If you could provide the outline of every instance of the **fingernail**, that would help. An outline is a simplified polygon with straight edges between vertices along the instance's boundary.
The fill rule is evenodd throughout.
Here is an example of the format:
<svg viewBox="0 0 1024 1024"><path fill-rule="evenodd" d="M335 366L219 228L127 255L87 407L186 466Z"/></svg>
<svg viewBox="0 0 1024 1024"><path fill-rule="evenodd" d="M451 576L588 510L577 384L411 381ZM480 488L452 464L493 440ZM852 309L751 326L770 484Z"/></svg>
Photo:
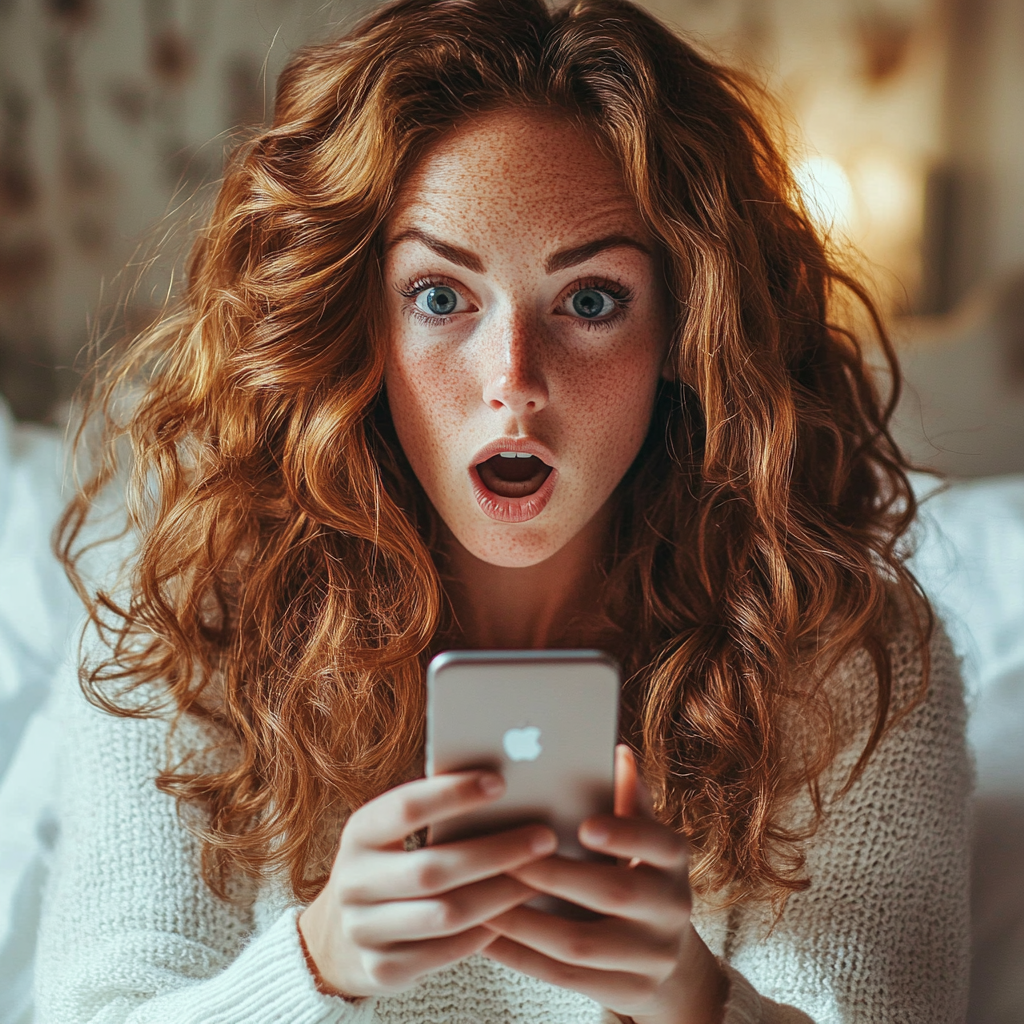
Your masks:
<svg viewBox="0 0 1024 1024"><path fill-rule="evenodd" d="M608 842L610 838L610 834L609 830L606 826L595 823L587 823L584 827L584 838L589 842L597 844L604 844Z"/></svg>
<svg viewBox="0 0 1024 1024"><path fill-rule="evenodd" d="M478 785L481 791L488 797L496 797L502 794L505 787L504 782L501 776L493 773L484 773L478 777Z"/></svg>
<svg viewBox="0 0 1024 1024"><path fill-rule="evenodd" d="M552 832L545 830L536 834L531 841L531 849L533 853L540 855L545 855L551 853L556 849L557 843L556 837Z"/></svg>

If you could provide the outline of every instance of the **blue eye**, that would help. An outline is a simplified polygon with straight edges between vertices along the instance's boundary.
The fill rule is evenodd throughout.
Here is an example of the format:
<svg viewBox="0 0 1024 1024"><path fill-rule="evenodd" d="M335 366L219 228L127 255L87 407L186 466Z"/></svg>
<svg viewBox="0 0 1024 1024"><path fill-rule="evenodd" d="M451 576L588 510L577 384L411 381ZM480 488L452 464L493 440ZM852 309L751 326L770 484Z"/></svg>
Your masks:
<svg viewBox="0 0 1024 1024"><path fill-rule="evenodd" d="M574 293L572 297L573 310L577 315L586 319L595 319L611 313L615 308L615 303L612 298L600 290L593 288L584 288Z"/></svg>
<svg viewBox="0 0 1024 1024"><path fill-rule="evenodd" d="M422 312L437 316L445 316L455 311L458 304L458 294L450 286L438 285L427 288L418 294L415 301L416 307Z"/></svg>

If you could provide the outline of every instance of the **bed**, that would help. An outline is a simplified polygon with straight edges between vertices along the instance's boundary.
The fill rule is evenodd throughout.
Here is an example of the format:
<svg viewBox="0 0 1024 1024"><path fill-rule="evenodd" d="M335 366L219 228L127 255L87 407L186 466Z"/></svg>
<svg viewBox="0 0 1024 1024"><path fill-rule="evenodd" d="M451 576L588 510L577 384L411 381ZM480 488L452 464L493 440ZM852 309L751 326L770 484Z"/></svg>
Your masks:
<svg viewBox="0 0 1024 1024"><path fill-rule="evenodd" d="M971 711L970 738L977 765L973 883L974 949L969 1024L1020 1024L1024 1019L1024 749L1024 479L1023 475L956 483L942 489L927 475L914 480L924 503L916 538L915 569L945 621L963 661ZM45 428L14 423L6 407L0 405L0 1024L27 1024L31 1019L31 982L34 941L41 895L58 828L52 809L57 738L46 702L50 681L65 653L79 615L73 593L49 549L49 537L62 505L63 447L59 433Z"/></svg>

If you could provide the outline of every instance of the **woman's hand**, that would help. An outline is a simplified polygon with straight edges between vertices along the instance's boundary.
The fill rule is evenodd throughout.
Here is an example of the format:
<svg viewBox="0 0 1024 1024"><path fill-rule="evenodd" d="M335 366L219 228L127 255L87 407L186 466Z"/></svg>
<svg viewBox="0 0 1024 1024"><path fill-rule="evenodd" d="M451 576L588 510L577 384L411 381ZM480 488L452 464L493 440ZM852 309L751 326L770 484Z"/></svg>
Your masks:
<svg viewBox="0 0 1024 1024"><path fill-rule="evenodd" d="M538 894L528 884L507 874L550 854L557 848L554 831L542 826L529 826L477 839L405 851L404 838L429 825L494 801L505 790L502 778L493 772L474 771L441 775L404 784L372 800L352 814L344 828L328 885L301 915L298 926L323 981L344 996L355 997L397 992L410 987L425 975L483 949L496 935L482 924Z"/></svg>
<svg viewBox="0 0 1024 1024"><path fill-rule="evenodd" d="M484 954L517 970L553 984L582 992L617 1014L642 1024L710 1024L721 1019L727 985L715 959L690 924L691 897L688 881L689 856L685 840L670 828L634 813L637 800L637 775L632 753L622 745L616 751L616 815L591 818L580 827L580 842L588 848L620 859L618 863L583 862L554 857L510 870L512 877L535 890L557 896L604 915L595 921L566 920L520 905L486 923L501 936L483 950Z"/></svg>

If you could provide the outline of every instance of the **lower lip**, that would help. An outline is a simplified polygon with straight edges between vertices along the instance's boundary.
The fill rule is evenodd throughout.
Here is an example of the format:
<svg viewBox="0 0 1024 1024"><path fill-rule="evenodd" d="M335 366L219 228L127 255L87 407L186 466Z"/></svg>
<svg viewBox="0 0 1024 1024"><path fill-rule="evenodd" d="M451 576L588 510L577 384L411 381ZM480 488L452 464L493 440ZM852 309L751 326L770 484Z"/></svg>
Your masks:
<svg viewBox="0 0 1024 1024"><path fill-rule="evenodd" d="M509 498L498 495L485 486L474 465L470 471L474 495L481 509L490 518L501 523L523 523L533 519L542 512L551 498L556 482L557 470L553 468L536 492L517 498Z"/></svg>

